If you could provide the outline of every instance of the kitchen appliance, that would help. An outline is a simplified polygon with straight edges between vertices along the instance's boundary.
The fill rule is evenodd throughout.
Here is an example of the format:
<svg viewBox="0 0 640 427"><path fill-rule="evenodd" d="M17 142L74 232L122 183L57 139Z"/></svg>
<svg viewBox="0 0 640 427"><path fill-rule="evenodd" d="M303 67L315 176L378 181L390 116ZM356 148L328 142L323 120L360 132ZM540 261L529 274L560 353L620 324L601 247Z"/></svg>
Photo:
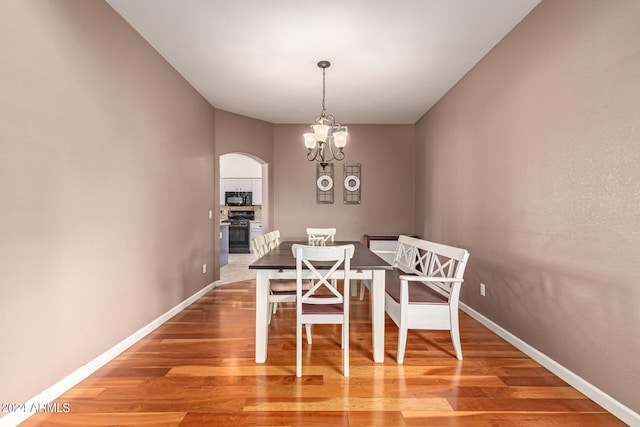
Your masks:
<svg viewBox="0 0 640 427"><path fill-rule="evenodd" d="M250 241L254 238L258 236L263 234L262 231L262 222L260 221L250 221L250 228L249 237ZM253 252L252 248L251 251Z"/></svg>
<svg viewBox="0 0 640 427"><path fill-rule="evenodd" d="M228 264L229 248L229 223L221 223L220 226L220 267Z"/></svg>
<svg viewBox="0 0 640 427"><path fill-rule="evenodd" d="M250 221L254 219L254 211L238 210L233 210L228 212L228 218L230 222L229 229L229 253L250 253Z"/></svg>
<svg viewBox="0 0 640 427"><path fill-rule="evenodd" d="M225 192L225 206L252 206L252 192L241 192Z"/></svg>

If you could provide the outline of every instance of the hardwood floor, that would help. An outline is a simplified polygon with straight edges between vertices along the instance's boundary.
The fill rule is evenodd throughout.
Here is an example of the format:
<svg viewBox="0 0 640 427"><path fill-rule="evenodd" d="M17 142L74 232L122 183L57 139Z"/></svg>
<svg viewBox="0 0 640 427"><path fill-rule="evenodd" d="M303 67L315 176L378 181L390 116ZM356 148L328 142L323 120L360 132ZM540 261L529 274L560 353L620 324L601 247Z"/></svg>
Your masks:
<svg viewBox="0 0 640 427"><path fill-rule="evenodd" d="M332 325L313 325L313 346L303 346L303 378L295 377L295 305L281 305L271 324L267 364L259 365L254 362L255 300L255 281L245 281L216 288L58 399L59 408L68 403L69 413L35 414L21 426L204 426L454 426L624 426L622 422L465 314L461 312L461 333L464 361L459 361L454 357L449 335L446 331L410 331L404 366L396 364L397 327L387 318L385 364L373 364L371 349L371 327L367 292L364 303L352 297L350 378L343 378L339 331Z"/></svg>

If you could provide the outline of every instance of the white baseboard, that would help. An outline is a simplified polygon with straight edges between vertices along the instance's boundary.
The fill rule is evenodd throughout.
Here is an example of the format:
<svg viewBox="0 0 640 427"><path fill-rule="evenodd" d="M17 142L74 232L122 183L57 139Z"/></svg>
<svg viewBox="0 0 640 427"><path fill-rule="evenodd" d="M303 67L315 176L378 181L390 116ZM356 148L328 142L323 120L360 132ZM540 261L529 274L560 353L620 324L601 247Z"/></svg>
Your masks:
<svg viewBox="0 0 640 427"><path fill-rule="evenodd" d="M460 303L460 309L514 346L592 400L621 420L631 426L636 427L640 427L640 415L563 366L501 327L475 310L465 304Z"/></svg>
<svg viewBox="0 0 640 427"><path fill-rule="evenodd" d="M0 419L0 427L9 427L16 426L38 412L30 409L41 407L51 402L89 376L161 325L183 310L212 289L221 285L221 280L213 282L151 322L105 352L34 397L24 404L25 411L21 409L10 413Z"/></svg>

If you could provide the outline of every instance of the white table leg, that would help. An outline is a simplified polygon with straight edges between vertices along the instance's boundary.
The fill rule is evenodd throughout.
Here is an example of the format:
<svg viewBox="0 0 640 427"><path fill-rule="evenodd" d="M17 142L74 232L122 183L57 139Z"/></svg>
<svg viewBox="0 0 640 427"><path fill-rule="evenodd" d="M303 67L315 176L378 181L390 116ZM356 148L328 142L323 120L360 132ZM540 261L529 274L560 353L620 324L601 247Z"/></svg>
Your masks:
<svg viewBox="0 0 640 427"><path fill-rule="evenodd" d="M372 303L372 327L373 349L373 358L376 363L384 363L384 343L385 321L385 270L374 270L370 296Z"/></svg>
<svg viewBox="0 0 640 427"><path fill-rule="evenodd" d="M257 270L256 277L256 327L255 356L256 363L265 363L267 355L268 329L268 282L269 270Z"/></svg>

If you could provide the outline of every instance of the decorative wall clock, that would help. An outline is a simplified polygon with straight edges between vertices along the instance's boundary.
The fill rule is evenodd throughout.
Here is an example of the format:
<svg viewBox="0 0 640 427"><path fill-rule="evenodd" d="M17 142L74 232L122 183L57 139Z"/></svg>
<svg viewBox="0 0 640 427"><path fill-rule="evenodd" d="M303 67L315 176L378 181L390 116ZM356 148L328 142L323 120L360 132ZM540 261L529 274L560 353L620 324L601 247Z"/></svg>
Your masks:
<svg viewBox="0 0 640 427"><path fill-rule="evenodd" d="M344 174L343 187L344 185L343 200L345 204L360 204L361 200L361 163L345 163L343 168Z"/></svg>

